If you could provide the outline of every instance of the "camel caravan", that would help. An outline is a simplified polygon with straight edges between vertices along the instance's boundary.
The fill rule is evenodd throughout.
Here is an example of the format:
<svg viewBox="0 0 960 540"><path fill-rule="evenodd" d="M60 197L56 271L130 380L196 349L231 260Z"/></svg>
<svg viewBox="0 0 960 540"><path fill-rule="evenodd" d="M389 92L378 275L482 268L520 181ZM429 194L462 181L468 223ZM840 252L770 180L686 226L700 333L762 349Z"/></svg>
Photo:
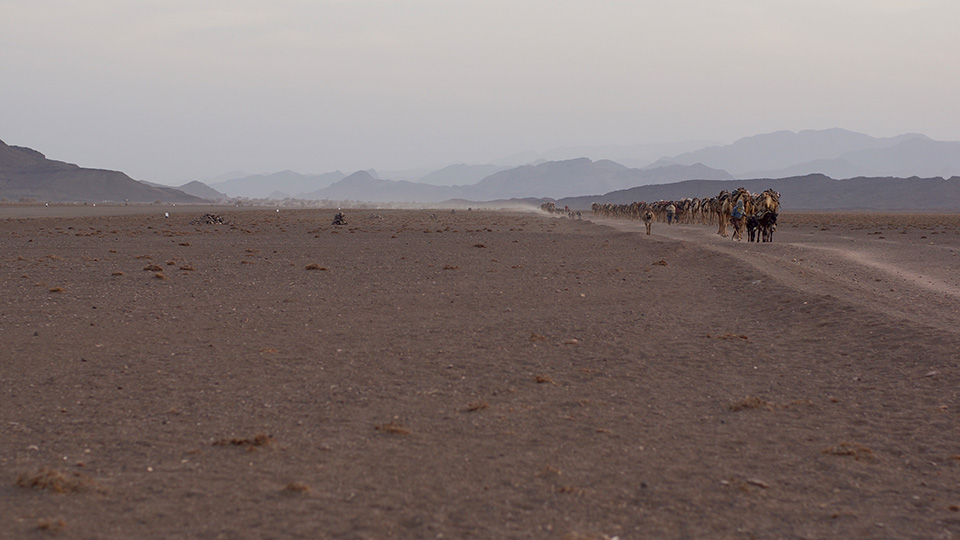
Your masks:
<svg viewBox="0 0 960 540"><path fill-rule="evenodd" d="M569 218L574 219L582 219L582 215L580 211L573 211L567 206L562 207L564 208L557 207L555 202L551 201L549 202L542 203L540 207L542 211L552 215L565 215Z"/></svg>
<svg viewBox="0 0 960 540"><path fill-rule="evenodd" d="M733 226L732 239L741 241L745 230L750 242L772 242L780 204L780 194L771 188L754 195L741 186L732 193L724 189L717 197L698 199L685 198L679 201L637 202L626 204L593 203L591 207L595 216L606 218L643 220L649 236L653 220L670 223L717 225L719 236L728 237L728 227Z"/></svg>

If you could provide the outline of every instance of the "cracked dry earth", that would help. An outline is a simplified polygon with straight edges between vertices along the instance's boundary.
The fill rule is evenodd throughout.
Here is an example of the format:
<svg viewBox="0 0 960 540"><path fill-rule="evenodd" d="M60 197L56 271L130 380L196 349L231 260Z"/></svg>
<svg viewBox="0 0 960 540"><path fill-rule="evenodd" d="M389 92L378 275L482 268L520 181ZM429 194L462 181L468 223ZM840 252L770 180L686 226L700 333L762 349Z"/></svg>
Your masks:
<svg viewBox="0 0 960 540"><path fill-rule="evenodd" d="M655 226L649 238L638 223L550 218L533 212L346 210L347 226L331 226L334 211L175 207L138 209L0 208L0 537L9 538L650 538L954 538L960 535L960 341L956 250L960 247L958 216L782 214L774 244L751 244L721 239L709 225ZM223 215L225 224L189 224L206 210Z"/></svg>

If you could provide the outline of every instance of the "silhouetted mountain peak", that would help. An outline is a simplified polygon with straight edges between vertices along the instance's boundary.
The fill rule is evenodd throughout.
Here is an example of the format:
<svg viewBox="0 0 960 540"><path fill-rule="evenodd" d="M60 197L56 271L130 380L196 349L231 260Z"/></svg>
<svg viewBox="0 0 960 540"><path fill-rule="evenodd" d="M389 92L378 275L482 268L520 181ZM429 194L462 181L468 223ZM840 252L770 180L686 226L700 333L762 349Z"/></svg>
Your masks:
<svg viewBox="0 0 960 540"><path fill-rule="evenodd" d="M213 189L203 182L197 181L192 181L178 187L179 190L191 195L205 199L215 201L226 199L228 198L225 194Z"/></svg>
<svg viewBox="0 0 960 540"><path fill-rule="evenodd" d="M339 181L338 183L347 183L366 182L380 180L377 178L368 171L364 170L360 170L355 172Z"/></svg>

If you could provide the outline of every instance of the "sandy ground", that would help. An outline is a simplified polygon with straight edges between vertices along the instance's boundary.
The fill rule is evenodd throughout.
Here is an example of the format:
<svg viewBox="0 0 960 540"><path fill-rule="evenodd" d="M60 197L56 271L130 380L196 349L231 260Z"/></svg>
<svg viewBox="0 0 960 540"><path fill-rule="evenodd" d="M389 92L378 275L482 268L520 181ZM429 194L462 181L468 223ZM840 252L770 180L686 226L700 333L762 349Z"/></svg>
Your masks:
<svg viewBox="0 0 960 540"><path fill-rule="evenodd" d="M228 225L190 224L202 211L96 214L31 217L0 210L0 538L118 538L955 538L960 536L960 273L956 272L960 237L959 216L782 214L774 244L750 244L722 239L708 226L654 224L654 236L642 235L642 223L573 221L530 213L395 211L347 211L348 226L331 226L333 211L220 210Z"/></svg>

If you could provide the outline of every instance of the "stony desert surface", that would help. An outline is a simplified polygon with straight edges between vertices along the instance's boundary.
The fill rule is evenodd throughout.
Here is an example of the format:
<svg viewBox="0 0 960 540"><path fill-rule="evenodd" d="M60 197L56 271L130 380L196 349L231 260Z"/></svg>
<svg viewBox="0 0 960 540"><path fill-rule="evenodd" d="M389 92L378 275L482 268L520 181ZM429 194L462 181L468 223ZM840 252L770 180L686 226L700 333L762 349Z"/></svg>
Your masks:
<svg viewBox="0 0 960 540"><path fill-rule="evenodd" d="M332 226L334 211L175 207L0 207L0 538L402 538L632 539L643 538L960 538L960 215L782 213L773 244L733 242L706 225L655 225L650 237L638 222L560 219L535 212L346 210L347 225ZM224 224L197 221L206 212L217 212Z"/></svg>

